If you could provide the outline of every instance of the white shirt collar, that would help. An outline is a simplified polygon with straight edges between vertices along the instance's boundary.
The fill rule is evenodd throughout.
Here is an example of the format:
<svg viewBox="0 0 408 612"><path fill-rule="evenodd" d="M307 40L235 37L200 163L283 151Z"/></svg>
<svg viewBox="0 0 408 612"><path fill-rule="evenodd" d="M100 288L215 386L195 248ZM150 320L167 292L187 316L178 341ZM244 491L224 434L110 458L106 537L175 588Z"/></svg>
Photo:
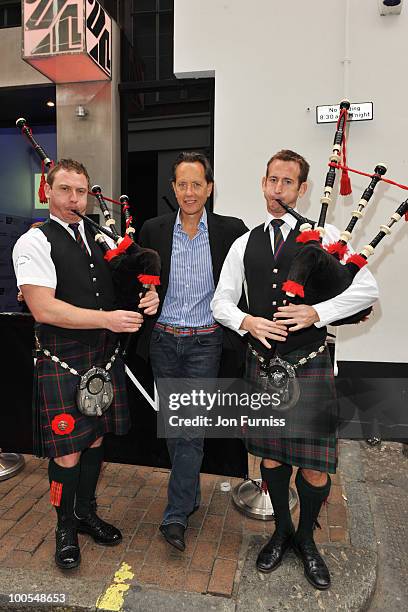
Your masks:
<svg viewBox="0 0 408 612"><path fill-rule="evenodd" d="M50 214L50 219L54 220L55 221L64 227L66 230L70 231L69 225L70 224L60 219L54 215ZM84 233L84 226L83 228L84 223L83 219L80 219L79 224L79 228L82 234Z"/></svg>
<svg viewBox="0 0 408 612"><path fill-rule="evenodd" d="M198 226L200 226L200 224L203 229L208 229L208 226L207 213L205 206L203 209L202 215L198 224ZM175 226L181 228L182 225L180 215L180 207L179 209L176 218L175 222Z"/></svg>
<svg viewBox="0 0 408 612"><path fill-rule="evenodd" d="M290 213L286 213L279 219L282 219L292 230L296 228L297 220ZM264 230L265 232L270 223L275 217L267 211L266 219L264 225Z"/></svg>

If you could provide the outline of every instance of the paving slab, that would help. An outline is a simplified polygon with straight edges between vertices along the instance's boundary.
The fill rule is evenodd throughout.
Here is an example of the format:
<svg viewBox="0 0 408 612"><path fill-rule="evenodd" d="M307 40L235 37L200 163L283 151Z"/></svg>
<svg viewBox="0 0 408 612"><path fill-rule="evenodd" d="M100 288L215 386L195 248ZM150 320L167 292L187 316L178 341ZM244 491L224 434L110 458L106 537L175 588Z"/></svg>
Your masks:
<svg viewBox="0 0 408 612"><path fill-rule="evenodd" d="M237 601L237 612L252 610L270 612L287 610L292 612L324 610L330 611L345 610L352 612L365 609L371 597L375 585L377 555L372 551L350 547L330 545L318 547L330 570L332 581L332 587L326 592L317 591L309 584L303 574L303 566L291 550L280 567L270 574L262 574L255 569L255 563L258 552L266 540L261 537L252 537L248 554L241 576Z"/></svg>
<svg viewBox="0 0 408 612"><path fill-rule="evenodd" d="M402 444L395 442L383 442L381 447L368 447L362 443L361 450L362 462L367 482L375 529L378 552L378 572L377 585L370 608L370 612L406 612L408 606L408 457L404 455Z"/></svg>

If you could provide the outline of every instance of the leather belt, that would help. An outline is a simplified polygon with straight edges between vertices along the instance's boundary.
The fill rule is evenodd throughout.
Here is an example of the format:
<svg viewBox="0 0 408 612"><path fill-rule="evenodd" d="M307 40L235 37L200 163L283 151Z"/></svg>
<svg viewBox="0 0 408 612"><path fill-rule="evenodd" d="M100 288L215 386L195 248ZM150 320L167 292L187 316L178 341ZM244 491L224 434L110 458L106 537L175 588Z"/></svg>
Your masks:
<svg viewBox="0 0 408 612"><path fill-rule="evenodd" d="M217 323L212 324L212 325L196 327L181 327L165 324L159 323L157 322L154 327L167 333L169 333L175 336L189 336L205 334L213 333L215 331L220 327Z"/></svg>

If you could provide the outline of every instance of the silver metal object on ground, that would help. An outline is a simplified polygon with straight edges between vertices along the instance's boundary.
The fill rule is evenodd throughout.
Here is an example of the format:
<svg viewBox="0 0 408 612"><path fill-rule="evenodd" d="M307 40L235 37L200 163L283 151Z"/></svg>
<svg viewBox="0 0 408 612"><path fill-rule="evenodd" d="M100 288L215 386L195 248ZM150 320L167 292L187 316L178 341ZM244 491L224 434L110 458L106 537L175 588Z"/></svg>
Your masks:
<svg viewBox="0 0 408 612"><path fill-rule="evenodd" d="M2 453L0 448L0 481L5 480L14 476L24 468L25 462L23 455L16 453Z"/></svg>
<svg viewBox="0 0 408 612"><path fill-rule="evenodd" d="M381 445L382 441L380 437L376 436L374 436L367 439L366 438L366 442L369 446L373 447L377 446L381 447Z"/></svg>
<svg viewBox="0 0 408 612"><path fill-rule="evenodd" d="M252 518L266 521L270 520L274 520L274 516L272 504L268 493L262 487L262 479L249 479L234 487L232 494L232 498L235 505L238 509L246 515ZM297 496L293 488L289 487L289 506L291 513L297 505Z"/></svg>

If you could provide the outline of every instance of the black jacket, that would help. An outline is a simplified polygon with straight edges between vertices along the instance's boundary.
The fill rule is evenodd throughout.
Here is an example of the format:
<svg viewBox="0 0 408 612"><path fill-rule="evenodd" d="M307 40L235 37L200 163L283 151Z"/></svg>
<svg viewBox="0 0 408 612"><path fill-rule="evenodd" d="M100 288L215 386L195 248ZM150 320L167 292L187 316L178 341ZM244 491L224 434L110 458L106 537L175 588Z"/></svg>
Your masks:
<svg viewBox="0 0 408 612"><path fill-rule="evenodd" d="M154 319L147 322L143 327L138 340L138 354L146 359L148 355L149 342L152 328L160 313L168 287L170 270L174 224L178 213L172 213L151 219L145 222L141 229L139 240L141 246L154 249L159 253L161 260L161 284L159 288L160 304L158 312ZM210 247L213 270L214 284L217 285L224 260L233 242L239 237L248 231L242 220L234 217L223 216L207 211L207 217ZM231 350L238 351L237 360L241 361L243 357L244 343L239 335L231 330L224 328L224 350ZM240 306L243 310L247 309L241 299Z"/></svg>

